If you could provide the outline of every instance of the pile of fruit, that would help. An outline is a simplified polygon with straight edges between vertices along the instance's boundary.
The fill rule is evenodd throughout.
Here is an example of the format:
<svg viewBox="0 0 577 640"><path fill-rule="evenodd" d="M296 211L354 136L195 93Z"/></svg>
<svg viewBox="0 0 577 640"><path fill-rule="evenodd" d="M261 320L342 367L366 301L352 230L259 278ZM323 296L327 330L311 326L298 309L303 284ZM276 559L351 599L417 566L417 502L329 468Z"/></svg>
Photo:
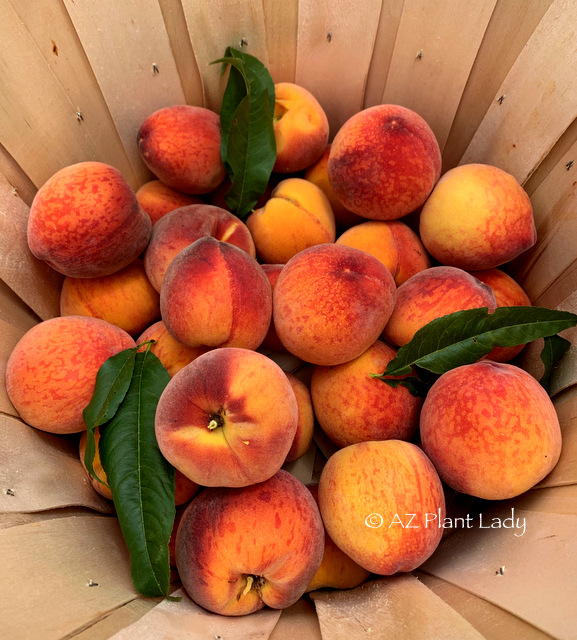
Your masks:
<svg viewBox="0 0 577 640"><path fill-rule="evenodd" d="M493 347L483 360L451 369L434 380L424 399L403 384L389 385L379 376L422 327L445 315L470 309L531 306L521 287L499 268L535 244L536 234L530 200L516 180L499 168L480 164L462 165L441 175L441 153L432 130L417 113L397 105L380 105L357 113L329 140L329 124L320 103L304 88L285 82L275 86L274 127L276 158L267 189L245 222L229 211L225 197L229 180L221 154L221 126L218 114L197 106L171 106L155 112L140 127L138 142L142 158L157 178L134 193L121 174L106 163L86 162L63 168L38 191L30 211L28 237L30 252L66 276L61 293L61 317L39 323L21 339L7 363L7 394L26 424L57 434L79 434L82 464L90 438L119 438L136 427L136 443L159 449L170 483L153 484L159 473L142 462L134 491L168 495L168 535L157 545L144 545L165 562L170 537L172 561L190 598L207 609L224 615L243 615L263 607L286 608L308 591L323 587L352 588L374 575L414 570L432 555L441 539L446 521L444 487L484 499L509 499L531 488L553 469L562 450L559 422L547 392L530 374L508 363L523 347L519 340ZM146 419L125 412L113 425L112 392L105 392L98 418L87 425L85 410L94 398L98 371L111 357L136 351L126 385L139 386L136 409L148 403L144 359L153 353L162 365L152 403L153 432L143 436ZM338 449L323 468L318 486L306 486L281 467L303 455L311 445L316 422ZM127 489L117 471L112 442L101 465L98 446L85 461L95 488L121 508ZM284 372L268 353L286 351L303 361L304 381ZM114 374L113 390L126 369L123 363ZM414 366L408 378L422 377Z"/></svg>

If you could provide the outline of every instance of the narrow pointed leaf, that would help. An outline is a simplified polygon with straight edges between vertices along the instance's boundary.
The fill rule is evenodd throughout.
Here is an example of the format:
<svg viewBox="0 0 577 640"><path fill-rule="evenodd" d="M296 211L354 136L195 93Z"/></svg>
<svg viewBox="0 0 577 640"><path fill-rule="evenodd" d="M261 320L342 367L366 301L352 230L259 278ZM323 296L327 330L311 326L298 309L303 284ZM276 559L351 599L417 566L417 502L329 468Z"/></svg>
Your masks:
<svg viewBox="0 0 577 640"><path fill-rule="evenodd" d="M540 384L550 393L551 377L554 369L561 358L571 346L571 342L560 336L559 335L545 337L544 344L541 354L541 358L545 367L545 370L540 380Z"/></svg>
<svg viewBox="0 0 577 640"><path fill-rule="evenodd" d="M486 307L456 312L434 320L418 331L409 343L400 348L396 356L388 365L383 375L403 375L410 374L414 365L437 374L442 374L457 366L473 363L489 353L496 346L513 346L527 343L539 338L554 335L577 324L577 315L567 312L535 307L499 307L491 314Z"/></svg>
<svg viewBox="0 0 577 640"><path fill-rule="evenodd" d="M163 458L157 443L154 426L156 409L160 396L169 380L168 374L156 356L148 350L137 354L131 383L123 402L114 416L102 430L99 449L104 469L107 475L123 535L130 553L131 574L135 588L146 597L168 596L170 574L168 544L174 522L175 512L174 494L175 486L173 467Z"/></svg>
<svg viewBox="0 0 577 640"><path fill-rule="evenodd" d="M230 73L223 99L220 116L222 137L221 148L221 156L232 185L225 197L227 204L238 217L243 218L249 213L265 190L276 159L276 146L273 123L274 105L274 84L266 67L256 58L228 46L224 57L213 62L223 64L223 69L230 64Z"/></svg>
<svg viewBox="0 0 577 640"><path fill-rule="evenodd" d="M96 450L95 429L109 421L115 414L127 393L133 374L135 360L138 347L134 347L122 351L106 360L100 368L97 375L92 399L83 412L83 419L87 426L87 435L85 455L85 464L90 474L103 484L102 480L98 477L93 467L93 463Z"/></svg>

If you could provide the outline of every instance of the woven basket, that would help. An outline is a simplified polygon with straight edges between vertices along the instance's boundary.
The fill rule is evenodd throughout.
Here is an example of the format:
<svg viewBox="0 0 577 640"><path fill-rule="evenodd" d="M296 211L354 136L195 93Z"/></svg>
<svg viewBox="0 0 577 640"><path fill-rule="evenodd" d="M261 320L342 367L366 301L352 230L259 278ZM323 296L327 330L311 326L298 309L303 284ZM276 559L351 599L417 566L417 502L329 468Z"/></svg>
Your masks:
<svg viewBox="0 0 577 640"><path fill-rule="evenodd" d="M17 341L34 323L57 315L61 277L31 257L26 244L26 220L35 191L56 171L77 161L98 160L116 166L135 189L152 177L137 153L136 131L147 115L166 105L187 103L219 109L223 88L218 66L209 66L230 45L254 55L267 65L275 81L293 81L311 90L328 113L332 135L357 110L380 103L397 103L415 110L429 122L439 141L445 170L464 162L495 164L517 177L532 198L538 234L537 244L510 268L536 305L577 311L577 3L573 0L375 0L322 2L313 0L0 0L0 630L6 640L33 639L176 638L372 638L507 639L577 638L577 359L572 346L554 377L554 401L563 428L564 448L558 467L539 486L511 502L487 505L487 514L514 511L526 521L526 532L518 537L505 528L460 530L444 541L430 561L412 575L374 581L350 592L319 592L281 613L268 610L238 620L203 614L185 604L139 598L131 583L126 550L110 505L93 493L78 460L75 440L35 431L21 422L4 389L4 364ZM530 371L538 366L530 349L523 362Z"/></svg>

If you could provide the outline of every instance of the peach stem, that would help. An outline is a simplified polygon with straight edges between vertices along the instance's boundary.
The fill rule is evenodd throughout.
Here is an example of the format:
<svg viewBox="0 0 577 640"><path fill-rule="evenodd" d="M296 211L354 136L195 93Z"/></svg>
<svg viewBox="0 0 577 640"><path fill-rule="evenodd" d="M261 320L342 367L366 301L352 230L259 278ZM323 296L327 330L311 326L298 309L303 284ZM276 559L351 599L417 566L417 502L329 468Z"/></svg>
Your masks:
<svg viewBox="0 0 577 640"><path fill-rule="evenodd" d="M243 590L242 596L243 596L247 595L250 590L251 590L254 579L252 575L248 575L250 576L247 576L247 582L244 591Z"/></svg>

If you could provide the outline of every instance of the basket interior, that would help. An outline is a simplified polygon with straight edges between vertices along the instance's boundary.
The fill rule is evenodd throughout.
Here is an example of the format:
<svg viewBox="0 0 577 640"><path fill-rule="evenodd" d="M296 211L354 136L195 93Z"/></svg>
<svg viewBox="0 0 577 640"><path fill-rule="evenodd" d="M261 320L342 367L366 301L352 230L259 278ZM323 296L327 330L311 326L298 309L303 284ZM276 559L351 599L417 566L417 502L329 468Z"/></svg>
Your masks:
<svg viewBox="0 0 577 640"><path fill-rule="evenodd" d="M125 551L109 507L82 484L73 442L24 428L6 395L4 380L5 361L19 338L37 322L57 315L62 277L31 257L26 244L26 218L36 190L56 171L77 161L98 160L118 167L134 189L153 178L139 156L136 141L137 128L150 113L166 105L189 103L219 110L224 84L219 65L210 65L229 46L244 49L268 66L275 82L292 81L312 91L327 112L332 134L356 111L381 103L396 103L415 110L431 125L442 150L444 171L463 163L491 163L514 175L532 199L538 235L536 246L506 268L517 278L535 305L576 311L577 302L577 78L577 3L566 0L482 0L472 3L449 0L365 0L361 3L257 0L141 0L134 2L60 0L2 1L0 39L0 451L6 460L0 464L0 537L7 552L0 561L2 619L9 620L7 638L105 638L134 621L159 602L139 599L131 586ZM557 469L536 488L512 502L489 507L528 518L526 534L518 538L505 531L462 531L454 534L418 575L420 581L388 581L382 593L397 615L413 616L416 601L423 609L422 625L441 619L456 637L522 638L573 637L577 626L574 540L577 518L577 370L573 346L559 371L554 400L564 433L564 451ZM336 639L384 623L382 603L374 611L365 592L356 624L334 623L350 616L355 601L329 594L315 597L316 615L310 603L283 614L271 638L291 637L302 623L307 633ZM536 353L527 352L524 364L530 371L539 366Z"/></svg>

